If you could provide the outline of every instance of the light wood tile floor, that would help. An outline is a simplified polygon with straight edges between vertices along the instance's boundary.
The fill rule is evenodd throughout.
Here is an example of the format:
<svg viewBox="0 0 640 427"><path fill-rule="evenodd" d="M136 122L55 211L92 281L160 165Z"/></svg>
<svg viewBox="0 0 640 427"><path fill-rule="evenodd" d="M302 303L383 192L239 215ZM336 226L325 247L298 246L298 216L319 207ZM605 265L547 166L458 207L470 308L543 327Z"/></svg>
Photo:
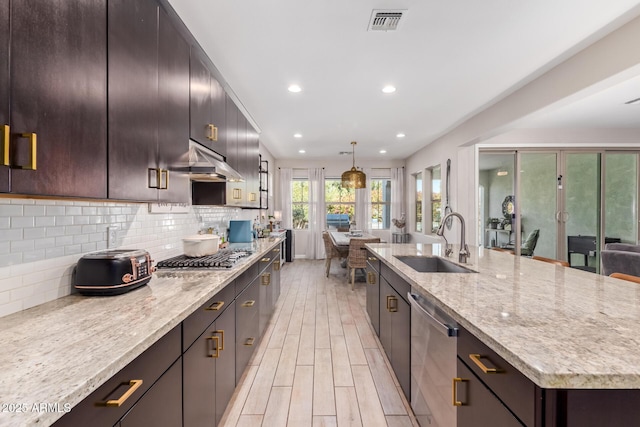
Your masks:
<svg viewBox="0 0 640 427"><path fill-rule="evenodd" d="M281 295L264 337L242 378L220 424L225 427L256 426L318 427L323 426L378 426L409 427L417 425L378 339L370 324L366 309L365 284L356 282L356 291L351 291L346 272L334 260L328 279L324 274L324 260L297 260L282 267L281 274Z"/></svg>

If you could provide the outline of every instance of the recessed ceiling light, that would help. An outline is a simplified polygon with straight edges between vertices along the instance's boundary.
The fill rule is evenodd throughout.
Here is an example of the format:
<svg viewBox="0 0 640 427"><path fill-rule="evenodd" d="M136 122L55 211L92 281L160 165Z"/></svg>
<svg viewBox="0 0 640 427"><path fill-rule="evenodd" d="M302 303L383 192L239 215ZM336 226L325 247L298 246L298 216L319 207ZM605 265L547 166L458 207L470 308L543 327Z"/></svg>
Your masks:
<svg viewBox="0 0 640 427"><path fill-rule="evenodd" d="M293 84L288 87L288 91L295 93L301 92L302 90L302 89L299 85L295 84Z"/></svg>
<svg viewBox="0 0 640 427"><path fill-rule="evenodd" d="M636 98L638 99L635 99L625 102L626 105L640 104L640 98Z"/></svg>
<svg viewBox="0 0 640 427"><path fill-rule="evenodd" d="M300 152L298 153L304 154L306 151L304 149L302 149L298 151Z"/></svg>
<svg viewBox="0 0 640 427"><path fill-rule="evenodd" d="M403 133L399 133L395 136L398 138L404 138L406 135Z"/></svg>
<svg viewBox="0 0 640 427"><path fill-rule="evenodd" d="M382 90L385 93L392 93L396 91L396 88L394 86L388 85L386 86L384 86Z"/></svg>
<svg viewBox="0 0 640 427"><path fill-rule="evenodd" d="M388 152L387 151L383 149L379 151L380 154L384 154Z"/></svg>
<svg viewBox="0 0 640 427"><path fill-rule="evenodd" d="M294 138L302 138L302 134L298 133L296 133L292 136L294 136Z"/></svg>

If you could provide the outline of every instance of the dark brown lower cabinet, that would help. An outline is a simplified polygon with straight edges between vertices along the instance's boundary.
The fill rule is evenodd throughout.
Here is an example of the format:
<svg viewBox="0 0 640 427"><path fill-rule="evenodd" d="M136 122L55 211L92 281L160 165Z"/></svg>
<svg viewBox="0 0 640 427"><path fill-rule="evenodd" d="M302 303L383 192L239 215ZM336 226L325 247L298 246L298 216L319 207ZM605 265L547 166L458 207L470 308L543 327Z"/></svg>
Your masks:
<svg viewBox="0 0 640 427"><path fill-rule="evenodd" d="M214 426L218 424L235 388L235 302L232 302L220 316L203 332L183 355L184 364L183 377L184 399L184 427L195 427Z"/></svg>
<svg viewBox="0 0 640 427"><path fill-rule="evenodd" d="M411 366L410 360L411 320L411 312L409 303L397 292L385 278L381 275L379 280L380 284L380 303L379 307L380 319L380 340L403 391L408 400L410 400L411 386L410 388Z"/></svg>
<svg viewBox="0 0 640 427"><path fill-rule="evenodd" d="M457 427L472 426L511 427L522 427L523 425L502 403L475 375L465 364L458 359L457 364L457 371L458 377L453 385L454 389L453 397L460 405L457 409Z"/></svg>
<svg viewBox="0 0 640 427"><path fill-rule="evenodd" d="M236 383L239 381L253 353L259 342L259 315L260 281L257 276L238 296L236 302Z"/></svg>
<svg viewBox="0 0 640 427"><path fill-rule="evenodd" d="M377 335L380 336L380 308L379 303L380 295L379 272L379 260L368 251L368 258L366 270L366 309L372 325Z"/></svg>
<svg viewBox="0 0 640 427"><path fill-rule="evenodd" d="M178 359L140 399L122 419L118 425L121 427L138 427L143 426L166 427L182 427L182 389L181 385L182 363L182 359Z"/></svg>

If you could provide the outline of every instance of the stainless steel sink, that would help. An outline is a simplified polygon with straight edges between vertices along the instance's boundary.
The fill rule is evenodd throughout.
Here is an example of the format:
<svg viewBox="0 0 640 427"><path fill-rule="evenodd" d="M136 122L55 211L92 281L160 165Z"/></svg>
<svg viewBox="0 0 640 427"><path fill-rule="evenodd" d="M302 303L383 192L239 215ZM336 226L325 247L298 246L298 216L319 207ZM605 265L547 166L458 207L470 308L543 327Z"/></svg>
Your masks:
<svg viewBox="0 0 640 427"><path fill-rule="evenodd" d="M437 256L394 256L399 260L415 270L419 272L448 273L477 273L476 271L460 266L452 262Z"/></svg>

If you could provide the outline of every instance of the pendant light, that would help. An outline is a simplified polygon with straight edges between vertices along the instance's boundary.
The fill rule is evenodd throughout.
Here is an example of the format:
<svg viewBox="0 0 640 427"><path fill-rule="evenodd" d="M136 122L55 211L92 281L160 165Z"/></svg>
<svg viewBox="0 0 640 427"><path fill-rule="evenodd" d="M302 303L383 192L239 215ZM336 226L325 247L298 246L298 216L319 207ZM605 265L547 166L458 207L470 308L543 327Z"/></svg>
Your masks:
<svg viewBox="0 0 640 427"><path fill-rule="evenodd" d="M348 171L346 171L342 174L341 178L342 184L341 182L342 187L347 188L353 188L357 189L366 188L366 177L365 173L356 169L355 164L355 146L358 142L352 141L351 143L353 147L352 153L353 155L353 164L352 168Z"/></svg>

